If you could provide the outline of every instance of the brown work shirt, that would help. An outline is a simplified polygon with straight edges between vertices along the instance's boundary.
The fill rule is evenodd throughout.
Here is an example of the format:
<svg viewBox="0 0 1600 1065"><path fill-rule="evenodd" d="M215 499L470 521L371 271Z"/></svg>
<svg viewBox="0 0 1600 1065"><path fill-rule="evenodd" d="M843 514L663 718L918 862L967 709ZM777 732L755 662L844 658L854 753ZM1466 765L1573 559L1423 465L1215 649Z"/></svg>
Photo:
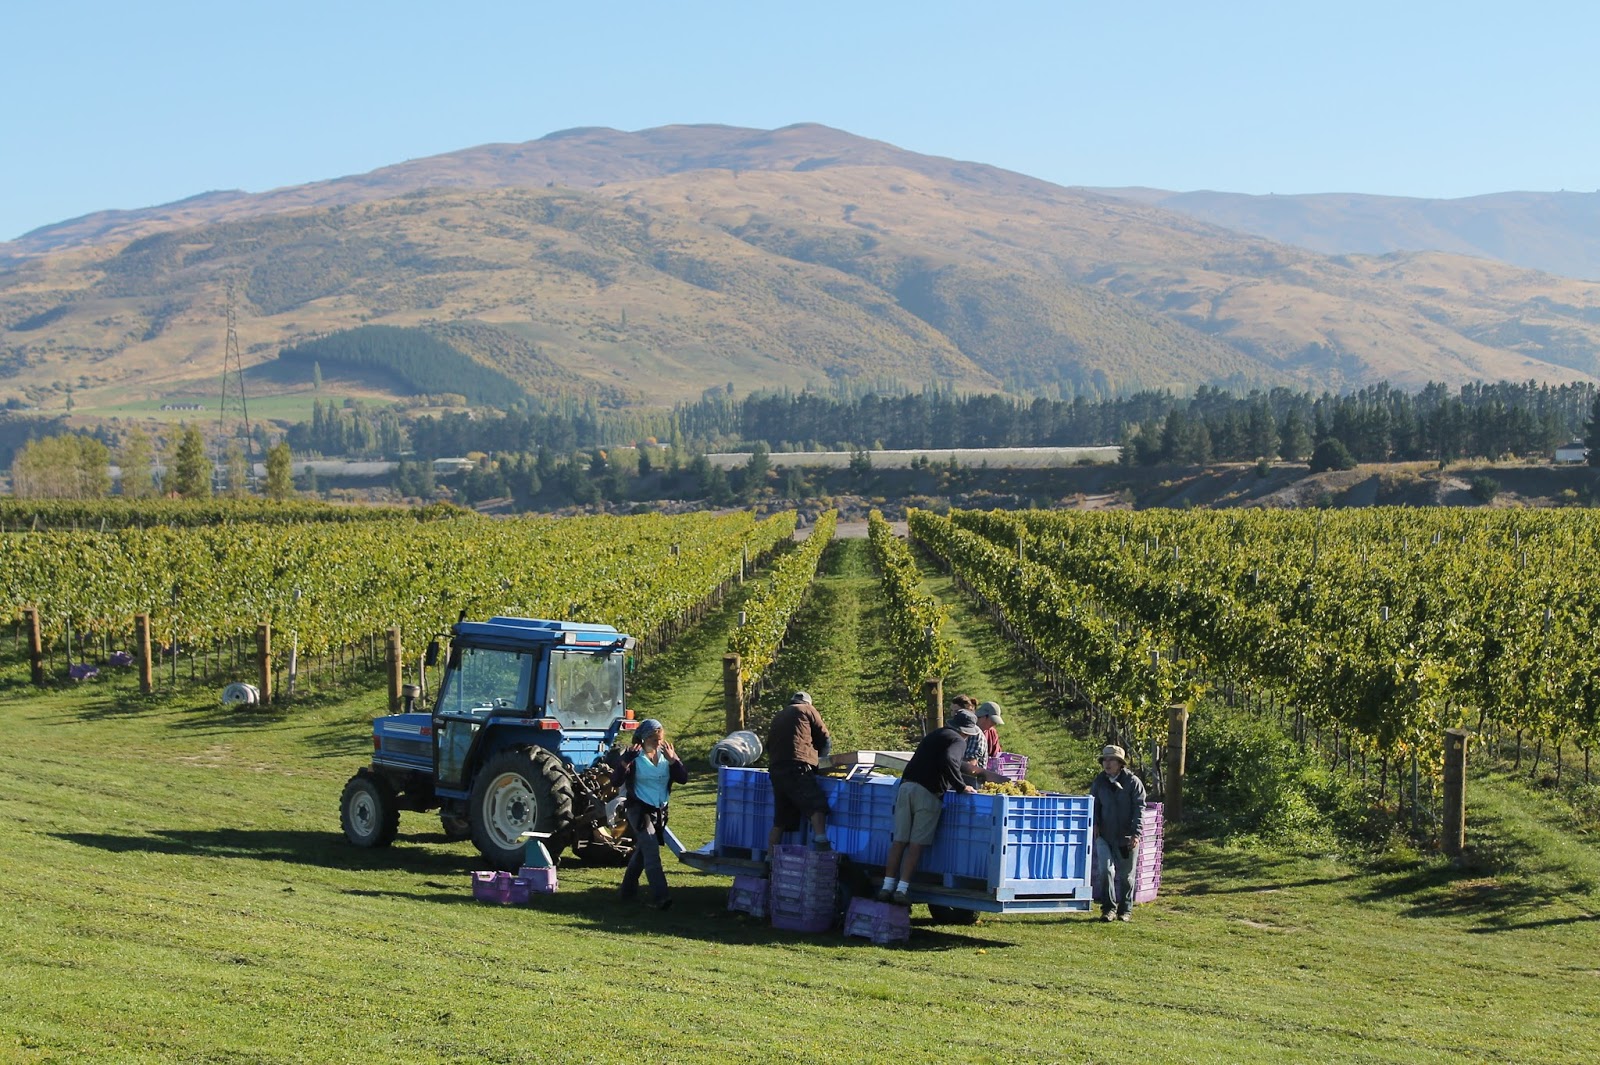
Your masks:
<svg viewBox="0 0 1600 1065"><path fill-rule="evenodd" d="M787 706L772 719L766 743L770 765L792 760L817 767L819 759L819 749L829 744L829 734L816 708L810 703L795 703Z"/></svg>

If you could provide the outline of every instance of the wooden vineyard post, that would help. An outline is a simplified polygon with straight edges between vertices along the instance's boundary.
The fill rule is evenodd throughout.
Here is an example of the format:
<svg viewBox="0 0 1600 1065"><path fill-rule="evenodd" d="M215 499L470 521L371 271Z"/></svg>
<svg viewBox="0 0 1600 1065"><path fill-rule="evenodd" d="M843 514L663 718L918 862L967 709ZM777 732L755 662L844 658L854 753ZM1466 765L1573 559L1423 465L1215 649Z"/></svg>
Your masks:
<svg viewBox="0 0 1600 1065"><path fill-rule="evenodd" d="M401 637L401 629L397 626L391 626L387 631L387 659L389 702L389 713L394 714L399 713L402 705L402 671L403 663Z"/></svg>
<svg viewBox="0 0 1600 1065"><path fill-rule="evenodd" d="M1169 731L1167 745L1167 760L1163 815L1168 822L1175 822L1181 819L1183 810L1183 785L1185 769L1188 709L1180 704L1169 707Z"/></svg>
<svg viewBox="0 0 1600 1065"><path fill-rule="evenodd" d="M45 682L45 674L43 656L42 639L38 609L34 607L27 607L22 610L28 635L28 652L30 665L31 683L36 686L43 686Z"/></svg>
<svg viewBox="0 0 1600 1065"><path fill-rule="evenodd" d="M924 680L922 687L922 693L930 730L942 728L944 724L944 711L942 678L935 677Z"/></svg>
<svg viewBox="0 0 1600 1065"><path fill-rule="evenodd" d="M260 704L267 705L273 701L273 679L271 645L271 623L262 623L258 625L257 636L258 664L259 673L257 686Z"/></svg>
<svg viewBox="0 0 1600 1065"><path fill-rule="evenodd" d="M741 671L741 660L739 655L730 653L723 656L723 676L725 723L725 732L730 733L745 729L745 709L740 675Z"/></svg>
<svg viewBox="0 0 1600 1065"><path fill-rule="evenodd" d="M1445 854L1454 857L1463 853L1465 837L1465 783L1467 748L1469 733L1464 729L1448 729L1445 733L1443 776L1443 830L1442 847Z"/></svg>
<svg viewBox="0 0 1600 1065"><path fill-rule="evenodd" d="M150 620L148 613L135 614L135 652L137 660L140 695L149 695L153 693L153 665L151 653Z"/></svg>

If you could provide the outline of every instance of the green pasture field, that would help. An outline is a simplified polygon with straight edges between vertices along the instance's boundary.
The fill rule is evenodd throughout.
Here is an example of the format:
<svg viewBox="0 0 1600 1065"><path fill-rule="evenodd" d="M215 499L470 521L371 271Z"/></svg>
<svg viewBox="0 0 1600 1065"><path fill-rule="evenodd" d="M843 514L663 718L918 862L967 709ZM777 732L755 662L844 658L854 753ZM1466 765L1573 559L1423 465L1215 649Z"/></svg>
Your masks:
<svg viewBox="0 0 1600 1065"><path fill-rule="evenodd" d="M27 1062L873 1062L933 1057L970 1062L1594 1062L1600 997L1600 855L1568 830L1548 799L1499 779L1473 778L1473 867L1456 870L1433 858L1363 866L1333 858L1238 850L1180 834L1169 842L1162 893L1127 925L1103 925L1085 915L986 918L974 926L934 926L917 906L911 943L889 947L778 931L724 910L728 881L668 862L676 906L662 914L617 901L618 868L563 866L560 891L528 908L500 909L472 901L467 874L478 864L470 843L447 843L434 816L405 813L392 849L356 851L338 833L339 789L370 752L368 719L383 707L380 683L313 697L284 711L224 711L210 689L141 701L125 675L37 693L7 638L0 664L0 820L0 1060ZM844 748L909 739L911 707L893 694L881 631L883 604L859 540L834 547L762 707L792 685L808 688ZM691 636L642 667L632 701L639 714L660 717L689 762L692 778L673 801L672 829L693 846L712 836L715 784L704 758L721 729L720 661L738 598ZM959 660L949 686L1003 703L1007 748L1031 756L1036 780L1080 790L1092 772L1093 745L1057 724L981 617L954 602L951 626ZM948 582L929 582L949 602Z"/></svg>

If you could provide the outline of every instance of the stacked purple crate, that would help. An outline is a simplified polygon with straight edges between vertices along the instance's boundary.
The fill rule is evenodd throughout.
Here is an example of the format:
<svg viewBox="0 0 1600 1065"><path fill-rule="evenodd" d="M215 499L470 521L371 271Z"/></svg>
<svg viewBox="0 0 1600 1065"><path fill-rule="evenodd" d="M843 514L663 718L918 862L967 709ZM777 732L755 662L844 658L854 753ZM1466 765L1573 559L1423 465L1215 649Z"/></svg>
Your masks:
<svg viewBox="0 0 1600 1065"><path fill-rule="evenodd" d="M1019 781L1026 778L1028 760L1026 756L1003 753L987 760L986 766L988 771L1011 781Z"/></svg>
<svg viewBox="0 0 1600 1065"><path fill-rule="evenodd" d="M781 844L772 851L769 905L773 927L792 931L809 932L827 931L833 925L836 914L836 896L839 852L817 852L806 846Z"/></svg>
<svg viewBox="0 0 1600 1065"><path fill-rule="evenodd" d="M1157 896L1161 879L1164 839L1164 818L1163 803L1146 803L1141 832L1141 842L1133 871L1134 903L1141 904L1154 900ZM1096 902L1103 902L1102 886L1096 882L1093 886L1093 897Z"/></svg>
<svg viewBox="0 0 1600 1065"><path fill-rule="evenodd" d="M742 912L758 918L765 918L768 914L769 883L765 878L741 875L735 877L728 896L727 909L731 912Z"/></svg>
<svg viewBox="0 0 1600 1065"><path fill-rule="evenodd" d="M909 907L886 902L879 902L864 898L852 898L844 918L843 933L844 937L859 936L879 945L908 939L910 932Z"/></svg>
<svg viewBox="0 0 1600 1065"><path fill-rule="evenodd" d="M1134 873L1135 891L1134 902L1143 904L1157 898L1161 878L1164 840L1164 812L1162 803L1147 803L1142 826L1142 840L1137 859L1137 865Z"/></svg>

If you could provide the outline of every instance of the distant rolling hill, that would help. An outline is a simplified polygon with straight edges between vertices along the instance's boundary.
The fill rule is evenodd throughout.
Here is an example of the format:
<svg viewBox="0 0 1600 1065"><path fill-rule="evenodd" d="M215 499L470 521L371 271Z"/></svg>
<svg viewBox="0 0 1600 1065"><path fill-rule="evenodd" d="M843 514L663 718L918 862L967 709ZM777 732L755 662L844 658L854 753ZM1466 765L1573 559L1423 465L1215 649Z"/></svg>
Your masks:
<svg viewBox="0 0 1600 1065"><path fill-rule="evenodd" d="M225 285L234 283L247 362L263 387L292 387L297 370L277 364L278 350L367 324L419 329L534 395L586 395L614 404L671 402L729 382L740 389L893 379L907 386L1103 393L1150 387L1286 385L1339 388L1380 380L1581 379L1600 374L1600 286L1453 255L1328 256L1251 237L1141 202L1064 188L984 165L923 156L816 125L766 131L688 125L633 132L572 130L521 145L488 145L356 176L260 194L214 193L147 211L113 212L44 228L0 248L0 396L60 408L69 384L80 412L102 408L132 395L207 394L220 370ZM396 390L393 376L372 384L378 394Z"/></svg>
<svg viewBox="0 0 1600 1065"><path fill-rule="evenodd" d="M1510 264L1574 278L1600 280L1600 192L1507 192L1456 199L1425 199L1356 194L1250 195L1206 191L1180 192L1139 188L1093 190L1098 192L1172 210L1209 223L1328 254L1381 254L1412 251L1438 251L1495 259Z"/></svg>

